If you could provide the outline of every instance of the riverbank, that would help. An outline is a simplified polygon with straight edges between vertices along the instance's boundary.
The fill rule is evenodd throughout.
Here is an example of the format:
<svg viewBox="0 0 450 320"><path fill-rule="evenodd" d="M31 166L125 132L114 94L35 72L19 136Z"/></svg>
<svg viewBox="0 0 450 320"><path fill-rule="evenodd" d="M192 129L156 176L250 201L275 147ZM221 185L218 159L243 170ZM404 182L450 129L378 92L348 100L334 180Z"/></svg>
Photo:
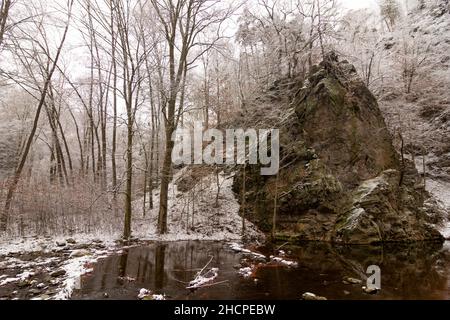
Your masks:
<svg viewBox="0 0 450 320"><path fill-rule="evenodd" d="M134 202L137 214L134 218L134 235L141 238L126 245L118 241L120 233L61 236L55 238L49 237L30 237L23 239L2 239L0 247L0 299L67 299L71 298L73 291L81 288L81 278L93 274L96 265L114 256L119 256L133 248L150 246L154 243L185 243L190 240L204 241L213 240L221 243L241 239L241 225L242 221L239 215L239 205L231 189L232 179L222 174L219 179L221 188L220 197L220 207L216 208L212 205L215 200L215 194L214 183L204 183L209 189L202 192L196 203L195 228L186 228L187 223L179 217L186 215L181 208L186 201L186 193L179 192L175 184L171 184L169 203L173 209L169 218L171 227L168 234L164 236L158 236L155 230L157 209L149 212L147 217L138 218L140 213L138 208L142 208L142 198ZM427 184L430 192L446 206L450 198L450 189L442 182L429 180ZM253 238L253 243L262 243L261 235L251 223L246 222L247 232L248 237ZM442 231L448 238L450 229L450 224L442 226ZM217 222L211 224L212 215L217 214ZM155 208L157 208L157 195L154 194ZM216 177L209 176L204 179L212 179ZM448 241L443 247L448 249ZM446 268L443 273L448 273Z"/></svg>
<svg viewBox="0 0 450 320"><path fill-rule="evenodd" d="M70 297L74 288L79 287L79 280L82 275L89 273L96 262L131 246L144 245L156 241L174 242L183 241L233 241L242 239L242 220L239 214L239 204L232 190L232 177L222 174L218 176L208 175L203 178L193 202L190 193L179 191L176 183L184 171L178 171L169 187L169 202L170 214L168 218L168 234L158 235L156 228L157 222L158 194L153 194L154 208L143 215L143 197L134 201L133 232L133 240L125 245L120 240L120 231L112 232L99 231L91 234L82 234L60 235L55 237L31 236L22 239L0 238L0 298L11 299L66 299ZM254 243L263 243L264 235L251 223L246 220L244 236ZM218 187L220 188L217 205L216 199ZM115 230L121 230L119 224Z"/></svg>

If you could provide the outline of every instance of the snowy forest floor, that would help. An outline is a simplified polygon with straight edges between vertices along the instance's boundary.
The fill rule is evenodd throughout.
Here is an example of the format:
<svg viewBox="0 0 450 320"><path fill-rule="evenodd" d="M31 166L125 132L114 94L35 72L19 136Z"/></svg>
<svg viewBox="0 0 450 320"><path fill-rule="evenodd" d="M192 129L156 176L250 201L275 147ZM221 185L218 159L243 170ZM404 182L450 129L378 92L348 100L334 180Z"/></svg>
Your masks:
<svg viewBox="0 0 450 320"><path fill-rule="evenodd" d="M23 239L3 239L0 243L0 299L69 299L73 290L79 287L80 276L90 272L97 261L120 251L129 246L142 245L151 241L215 240L220 241L238 241L242 239L242 220L239 214L240 206L232 189L233 177L222 173L217 174L209 172L191 183L187 180L188 190L179 191L180 180L188 174L186 169L178 171L169 187L169 198L168 233L160 237L157 233L157 219L159 204L159 195L156 191L153 195L154 208L143 214L143 198L136 199L133 204L133 236L137 239L126 246L118 240L121 232L111 233L78 234L69 236L47 237L31 237ZM427 189L448 208L450 208L450 183L444 181L427 179ZM246 221L246 238L255 242L264 240L262 235L252 223ZM440 229L447 239L450 235L450 223ZM218 187L220 189L217 206L216 201Z"/></svg>
<svg viewBox="0 0 450 320"><path fill-rule="evenodd" d="M419 174L424 175L422 154L425 150L426 178L426 189L438 200L443 204L447 213L447 221L444 225L440 227L440 231L446 239L450 239L450 171L448 171L448 160L450 146L448 138L448 133L449 127L444 120L446 117L447 94L435 92L426 92L412 100L405 96L400 95L392 100L379 99L380 108L385 118L387 125L393 136L397 137L399 132L402 134L407 152L405 156L412 161L410 153L412 152L416 153L415 164ZM397 150L400 150L400 139L394 139ZM391 93L399 94L395 90Z"/></svg>
<svg viewBox="0 0 450 320"><path fill-rule="evenodd" d="M143 214L143 197L134 202L134 220L133 234L140 239L168 241L185 240L238 240L242 238L242 219L240 215L240 206L232 189L233 175L227 175L221 172L217 176L212 173L206 175L190 186L191 190L183 192L179 191L177 184L187 170L183 169L175 175L169 187L168 214L168 233L159 237L157 233L157 219L159 207L159 191L153 195L153 209L147 213L145 218ZM245 239L260 239L264 237L252 223L246 220L245 225ZM219 188L218 202L216 206L216 197Z"/></svg>
<svg viewBox="0 0 450 320"><path fill-rule="evenodd" d="M41 237L33 236L22 239L0 239L0 299L69 299L73 290L79 286L80 276L89 272L96 261L126 248L119 240L120 232L103 232L99 231L91 234L77 234L69 236ZM157 219L159 204L159 194L155 192L153 196L154 209L147 211L145 218L143 212L143 197L133 202L133 236L135 240L130 245L142 245L151 241L215 240L220 241L234 241L242 239L242 220L239 214L239 204L232 190L233 177L222 173L218 175L209 174L197 181L194 188L186 192L179 192L176 183L185 170L181 170L175 176L169 188L169 198L168 233L162 236L157 234ZM264 236L250 221L245 222L245 238L255 241L263 240ZM218 187L220 189L217 206L216 201Z"/></svg>
<svg viewBox="0 0 450 320"><path fill-rule="evenodd" d="M448 214L450 211L450 183L444 181L436 180L427 180L427 189L437 200L441 201L445 208ZM439 230L446 239L450 239L450 220L447 221Z"/></svg>
<svg viewBox="0 0 450 320"><path fill-rule="evenodd" d="M192 240L240 240L242 236L242 219L239 213L240 206L232 189L233 177L220 172L218 185L215 175L207 175L196 183L195 192L179 192L176 183L185 170L180 170L173 178L174 183L170 183L168 197L168 233L164 235L157 235L157 221L159 205L159 192L153 193L153 201L154 205L152 210L147 210L146 215L143 214L143 197L136 199L133 203L132 232L133 237L143 241L169 241ZM100 226L91 233L49 236L44 237L34 236L25 237L20 239L0 238L0 256L10 253L38 251L53 247L56 242L61 242L68 238L74 239L78 243L88 243L100 238L104 244L111 246L120 238L122 228L119 218L113 232L106 231ZM265 236L250 222L246 220L245 227L245 237L249 239L260 239ZM216 206L217 184L220 189L217 208ZM149 206L147 198L147 207Z"/></svg>

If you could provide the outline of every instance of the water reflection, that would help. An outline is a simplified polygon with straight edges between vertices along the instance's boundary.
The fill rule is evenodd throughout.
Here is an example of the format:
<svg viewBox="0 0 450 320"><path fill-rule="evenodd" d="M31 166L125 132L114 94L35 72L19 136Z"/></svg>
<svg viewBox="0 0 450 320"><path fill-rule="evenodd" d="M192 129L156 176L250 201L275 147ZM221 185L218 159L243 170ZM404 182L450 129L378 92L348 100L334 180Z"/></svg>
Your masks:
<svg viewBox="0 0 450 320"><path fill-rule="evenodd" d="M177 242L175 243L155 243L145 246L124 250L122 254L110 257L101 261L95 266L93 274L87 276L82 279L82 287L74 293L73 299L102 299L106 292L111 299L136 299L140 288L146 288L158 293L166 294L170 299L299 299L302 293L309 291L333 299L448 299L450 295L448 274L450 270L450 247L431 243L423 243L412 245L393 245L381 247L359 246L336 246L320 243L315 243L293 246L283 246L283 250L292 258L298 261L298 268L277 267L270 265L259 267L256 273L257 280L241 278L234 267L240 263L243 257L229 250L226 244L215 242ZM381 292L376 295L368 295L362 292L361 285L343 284L343 277L366 278L366 270L369 265L378 265L381 269ZM186 289L187 283L194 278L196 273L209 261L211 256L214 257L210 267L218 267L220 271L217 280L227 282L192 292ZM263 247L257 249L267 255L273 254L277 247Z"/></svg>
<svg viewBox="0 0 450 320"><path fill-rule="evenodd" d="M164 262L165 264L165 253L166 245L162 244L163 245L158 245L156 246L155 259L155 271L154 275L155 289L158 290L162 289L164 287L165 273Z"/></svg>

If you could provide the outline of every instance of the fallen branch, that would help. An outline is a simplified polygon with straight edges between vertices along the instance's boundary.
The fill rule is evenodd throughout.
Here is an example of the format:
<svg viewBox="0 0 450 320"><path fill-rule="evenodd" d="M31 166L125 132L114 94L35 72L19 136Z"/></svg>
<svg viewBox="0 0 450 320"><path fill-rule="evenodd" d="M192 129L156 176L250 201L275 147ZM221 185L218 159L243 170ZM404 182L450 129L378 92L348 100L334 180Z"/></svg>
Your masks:
<svg viewBox="0 0 450 320"><path fill-rule="evenodd" d="M275 250L278 251L284 246L290 243L288 242L286 242L284 243Z"/></svg>
<svg viewBox="0 0 450 320"><path fill-rule="evenodd" d="M209 261L197 274L197 275L201 275L202 273L206 268L212 261L214 257L212 256L211 256Z"/></svg>
<svg viewBox="0 0 450 320"><path fill-rule="evenodd" d="M195 279L190 282L186 288L189 289L197 289L203 287L204 287L209 283L213 281L217 278L219 269L217 268L212 268L205 273L203 275L203 273L212 261L214 257L212 256L208 263L197 273Z"/></svg>
<svg viewBox="0 0 450 320"><path fill-rule="evenodd" d="M221 281L213 283L203 285L199 287L197 287L197 289L200 288L209 287L213 286L218 285L229 282L229 280L224 280L222 281Z"/></svg>

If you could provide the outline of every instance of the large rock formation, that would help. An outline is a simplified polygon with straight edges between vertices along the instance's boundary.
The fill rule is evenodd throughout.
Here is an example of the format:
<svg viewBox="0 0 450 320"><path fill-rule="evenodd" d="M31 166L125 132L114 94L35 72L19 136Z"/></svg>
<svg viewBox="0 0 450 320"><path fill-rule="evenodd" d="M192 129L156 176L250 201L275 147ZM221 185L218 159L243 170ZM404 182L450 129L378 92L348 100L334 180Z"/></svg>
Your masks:
<svg viewBox="0 0 450 320"><path fill-rule="evenodd" d="M246 168L246 215L264 230L270 231L275 200L277 198L276 238L289 240L326 241L358 244L400 241L442 240L442 236L428 223L438 215L436 206L423 204L429 197L416 170L408 160L401 157L396 151L375 98L356 74L355 68L345 61L339 62L335 54L331 54L319 65L314 67L303 86L292 86L282 95L269 92L270 99L259 99L258 103L265 111L268 104L291 116L284 117L280 124L281 168L278 177L264 177L259 175L259 168ZM235 180L235 191L241 193L242 174L237 174ZM279 90L275 86L272 91Z"/></svg>

